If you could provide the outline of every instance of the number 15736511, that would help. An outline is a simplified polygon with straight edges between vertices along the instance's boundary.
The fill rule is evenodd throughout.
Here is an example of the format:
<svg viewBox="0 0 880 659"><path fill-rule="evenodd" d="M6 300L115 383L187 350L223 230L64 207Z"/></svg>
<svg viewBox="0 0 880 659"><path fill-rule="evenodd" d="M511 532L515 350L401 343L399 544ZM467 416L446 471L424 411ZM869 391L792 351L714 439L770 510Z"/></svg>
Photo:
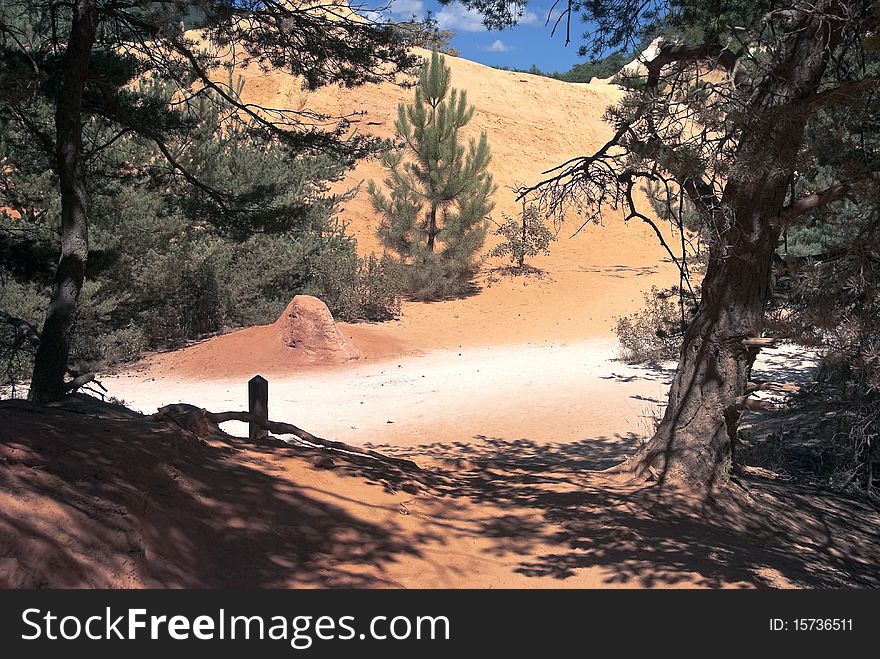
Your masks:
<svg viewBox="0 0 880 659"><path fill-rule="evenodd" d="M780 618L774 618L770 620L770 627L771 631L853 631L853 619L833 618L798 618L787 620Z"/></svg>

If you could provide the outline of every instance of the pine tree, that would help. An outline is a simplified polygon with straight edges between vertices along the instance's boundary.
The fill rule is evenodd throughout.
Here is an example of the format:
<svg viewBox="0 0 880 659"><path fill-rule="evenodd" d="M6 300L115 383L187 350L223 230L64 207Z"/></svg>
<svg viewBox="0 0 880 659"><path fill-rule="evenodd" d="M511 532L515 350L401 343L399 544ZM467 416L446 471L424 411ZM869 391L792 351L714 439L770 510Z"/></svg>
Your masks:
<svg viewBox="0 0 880 659"><path fill-rule="evenodd" d="M573 204L597 220L606 209L623 211L625 218L646 222L661 237L660 227L638 208L636 190L649 181L688 198L709 235L699 306L685 333L666 411L652 438L620 469L709 490L728 483L733 470L738 422L761 385L749 379L760 347L773 341L765 333L765 309L771 297L771 274L779 239L823 208L827 217L846 202L876 206L879 172L872 153L823 163L809 137L826 112L837 109L853 123L860 151L875 131L866 112L875 101L880 77L871 66L880 17L876 0L780 0L768 3L733 0L668 0L646 3L629 0L570 2L567 22L577 11L591 30L583 51L595 55L631 47L660 31L664 35L654 52L645 54L641 70L622 77L628 92L606 115L615 135L594 153L569 159L521 194L540 191L555 210ZM488 28L504 26L524 10L527 0L461 0L464 7L482 12ZM821 131L821 143L831 144L840 121ZM667 244L669 258L681 264Z"/></svg>
<svg viewBox="0 0 880 659"><path fill-rule="evenodd" d="M481 133L479 140L471 139L467 148L461 143L459 132L473 117L474 107L468 105L466 93L450 87L451 71L440 54L434 51L429 62L423 65L413 103L399 106L395 127L405 147L383 153L382 162L389 173L383 183L390 192L388 196L371 180L369 190L375 210L384 217L378 232L382 245L397 254L407 268L406 287L409 293L419 298L434 298L460 294L466 291L477 269L477 253L485 241L488 216L495 204L490 199L496 188L488 171L491 155L486 134Z"/></svg>
<svg viewBox="0 0 880 659"><path fill-rule="evenodd" d="M74 321L68 336L70 370L83 374L135 356L145 349L166 348L227 328L272 322L295 294L318 295L340 320L387 319L397 312L395 268L387 260L359 259L353 238L337 220L338 202L349 197L330 193L328 186L342 176L346 168L334 157L323 153L293 152L283 144L250 130L250 123L231 123L208 95L188 109L186 130L168 136L167 147L207 190L180 177L153 141L133 132L118 137L116 128L95 121L84 126L84 142L106 146L88 160L86 174L89 184L89 259ZM60 252L60 191L52 169L55 150L33 139L34 130L0 108L0 251L0 389L29 379L38 342L29 340L27 324L38 338ZM162 77L134 84L142 98L155 98L156 107L171 105L176 87ZM52 126L53 110L48 99L36 95L24 108L30 126ZM229 74L227 92L240 100L245 82ZM224 209L208 191L223 190L236 205Z"/></svg>

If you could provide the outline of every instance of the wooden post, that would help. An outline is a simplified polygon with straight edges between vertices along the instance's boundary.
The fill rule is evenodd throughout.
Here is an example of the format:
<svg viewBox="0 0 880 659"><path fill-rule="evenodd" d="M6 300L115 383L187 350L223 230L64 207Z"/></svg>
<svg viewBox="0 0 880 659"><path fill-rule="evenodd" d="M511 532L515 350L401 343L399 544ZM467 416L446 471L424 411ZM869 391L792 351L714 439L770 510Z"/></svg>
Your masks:
<svg viewBox="0 0 880 659"><path fill-rule="evenodd" d="M248 411L257 418L264 421L268 421L268 381L260 375L255 375L248 383ZM254 440L263 438L269 435L267 430L252 422L249 425L249 439Z"/></svg>

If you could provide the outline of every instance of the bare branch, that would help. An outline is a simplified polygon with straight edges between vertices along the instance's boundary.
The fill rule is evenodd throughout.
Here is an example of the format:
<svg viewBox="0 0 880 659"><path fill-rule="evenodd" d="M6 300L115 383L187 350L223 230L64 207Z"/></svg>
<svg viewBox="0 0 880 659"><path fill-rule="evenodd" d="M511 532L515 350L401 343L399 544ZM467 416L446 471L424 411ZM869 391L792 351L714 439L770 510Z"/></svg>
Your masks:
<svg viewBox="0 0 880 659"><path fill-rule="evenodd" d="M159 408L156 418L166 418L183 427L192 428L187 426L186 417L194 413L215 426L224 422L233 420L255 424L261 428L277 435L291 435L308 445L324 447L333 450L356 455L394 464L404 468L421 471L415 462L400 458L391 457L372 450L355 447L340 441L329 440L318 437L292 424L287 423L261 419L248 412L240 411L231 411L215 413L186 404L174 404Z"/></svg>
<svg viewBox="0 0 880 659"><path fill-rule="evenodd" d="M630 121L621 125L613 137L602 147L591 156L578 156L542 172L542 176L556 172L553 176L544 179L533 185L520 188L515 201L520 201L527 195L552 183L556 183L565 178L572 178L579 173L587 172L591 164L596 163L606 157L611 149L619 145L623 137L632 130L631 125L640 118L640 113Z"/></svg>
<svg viewBox="0 0 880 659"><path fill-rule="evenodd" d="M674 253L657 225L653 220L642 213L637 211L633 194L635 183L637 177L652 179L653 177L647 173L631 172L624 172L621 176L621 180L626 182L626 202L629 208L629 214L623 219L626 221L635 218L639 219L652 228L659 242L679 271L680 275L680 280L687 284L691 297L696 298L695 293L690 282L689 274L685 265ZM682 254L683 260L686 254Z"/></svg>
<svg viewBox="0 0 880 659"><path fill-rule="evenodd" d="M555 35L556 31L564 16L566 19L566 35L565 44L566 48L571 43L571 35L570 31L571 27L572 5L572 0L567 0L567 8L560 13L555 22L550 34L551 37ZM549 24L554 10L561 0L555 0L553 4L547 12L547 18L545 22L545 27Z"/></svg>

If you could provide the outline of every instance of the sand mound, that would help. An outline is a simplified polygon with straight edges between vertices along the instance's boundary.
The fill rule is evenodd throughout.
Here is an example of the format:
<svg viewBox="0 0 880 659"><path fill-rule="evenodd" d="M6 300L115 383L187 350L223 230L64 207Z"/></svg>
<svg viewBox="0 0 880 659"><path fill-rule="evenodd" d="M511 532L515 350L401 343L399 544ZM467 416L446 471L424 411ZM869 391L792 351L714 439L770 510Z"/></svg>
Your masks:
<svg viewBox="0 0 880 659"><path fill-rule="evenodd" d="M288 347L303 352L309 362L324 363L341 363L360 358L362 354L352 342L346 340L337 328L331 313L326 304L316 297L297 294L289 304L274 325L278 332L280 340Z"/></svg>
<svg viewBox="0 0 880 659"><path fill-rule="evenodd" d="M285 329L285 312L276 323L239 330L211 338L176 351L156 354L143 361L129 376L139 379L146 377L149 382L159 377L172 376L198 381L229 378L248 379L254 375L288 374L331 365L342 366L347 363L359 363L363 359L375 360L416 352L410 341L388 335L384 327L366 324L351 325L344 323L333 324L336 336L331 335L338 352L327 352L327 343L324 349L298 349L289 345L285 340L294 340L289 328Z"/></svg>

